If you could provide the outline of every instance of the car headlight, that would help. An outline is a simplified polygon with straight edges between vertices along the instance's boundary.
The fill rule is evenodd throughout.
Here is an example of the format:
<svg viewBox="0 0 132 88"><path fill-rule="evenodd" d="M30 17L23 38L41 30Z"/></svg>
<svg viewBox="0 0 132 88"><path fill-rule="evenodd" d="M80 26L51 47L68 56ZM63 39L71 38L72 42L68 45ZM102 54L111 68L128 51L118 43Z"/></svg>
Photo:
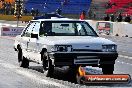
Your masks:
<svg viewBox="0 0 132 88"><path fill-rule="evenodd" d="M117 45L102 45L102 51L105 52L116 52L117 50Z"/></svg>
<svg viewBox="0 0 132 88"><path fill-rule="evenodd" d="M58 52L56 51L63 52L71 52L72 50L72 46L70 45L55 45L52 49L51 47L51 51Z"/></svg>

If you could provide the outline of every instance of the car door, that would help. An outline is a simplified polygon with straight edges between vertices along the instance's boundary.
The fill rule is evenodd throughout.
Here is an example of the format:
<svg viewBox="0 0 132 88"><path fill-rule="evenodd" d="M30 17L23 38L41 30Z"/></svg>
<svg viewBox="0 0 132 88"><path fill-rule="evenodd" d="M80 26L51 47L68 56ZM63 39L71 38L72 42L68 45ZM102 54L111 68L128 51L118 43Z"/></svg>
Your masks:
<svg viewBox="0 0 132 88"><path fill-rule="evenodd" d="M37 62L40 62L41 58L40 54L39 54L37 49L38 45L39 38L31 37L30 35L29 44L28 45L29 51L28 51L30 59ZM40 22L38 21L34 21L33 23L32 34L39 36Z"/></svg>
<svg viewBox="0 0 132 88"><path fill-rule="evenodd" d="M29 50L29 45L28 47L29 43L29 42L32 30L31 29L33 25L33 23L31 21L25 28L21 36L21 41L20 39L23 52L23 55L28 58L29 58L28 52Z"/></svg>

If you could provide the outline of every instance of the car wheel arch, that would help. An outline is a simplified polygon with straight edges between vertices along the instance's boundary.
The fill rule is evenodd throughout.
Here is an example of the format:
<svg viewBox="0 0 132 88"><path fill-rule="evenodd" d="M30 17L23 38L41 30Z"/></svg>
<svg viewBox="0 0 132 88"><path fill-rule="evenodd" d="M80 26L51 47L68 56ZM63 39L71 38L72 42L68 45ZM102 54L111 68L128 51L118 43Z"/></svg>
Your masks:
<svg viewBox="0 0 132 88"><path fill-rule="evenodd" d="M43 53L46 52L47 52L47 48L42 48L41 53L40 51L41 57L41 62L43 59Z"/></svg>
<svg viewBox="0 0 132 88"><path fill-rule="evenodd" d="M17 46L18 51L20 48L21 50L21 45L19 43Z"/></svg>

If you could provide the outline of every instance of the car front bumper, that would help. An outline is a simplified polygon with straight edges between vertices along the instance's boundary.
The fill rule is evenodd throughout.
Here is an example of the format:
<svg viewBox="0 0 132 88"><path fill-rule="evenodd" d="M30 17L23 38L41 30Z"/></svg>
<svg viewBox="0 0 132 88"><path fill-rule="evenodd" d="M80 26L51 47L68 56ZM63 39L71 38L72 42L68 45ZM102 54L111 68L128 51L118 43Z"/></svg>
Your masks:
<svg viewBox="0 0 132 88"><path fill-rule="evenodd" d="M116 59L117 59L118 55L118 53L116 52L51 52L53 53L49 53L49 55L53 60L54 58L54 64L57 65L69 65L78 64L83 65L98 64L114 64Z"/></svg>

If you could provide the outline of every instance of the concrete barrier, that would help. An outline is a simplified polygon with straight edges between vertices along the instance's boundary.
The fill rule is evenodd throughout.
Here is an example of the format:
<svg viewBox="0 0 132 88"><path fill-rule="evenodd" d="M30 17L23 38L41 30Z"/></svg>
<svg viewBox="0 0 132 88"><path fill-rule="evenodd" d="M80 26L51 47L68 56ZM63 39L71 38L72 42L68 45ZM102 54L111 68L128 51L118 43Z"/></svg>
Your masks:
<svg viewBox="0 0 132 88"><path fill-rule="evenodd" d="M125 27L126 36L129 37L131 37L132 39L132 24L126 24Z"/></svg>
<svg viewBox="0 0 132 88"><path fill-rule="evenodd" d="M1 26L0 29L0 36L15 36L20 35L24 27L17 27L5 26Z"/></svg>
<svg viewBox="0 0 132 88"><path fill-rule="evenodd" d="M113 35L116 36L116 35L119 36L126 36L124 35L125 33L122 34L124 28L123 24L122 24L118 22L113 22Z"/></svg>
<svg viewBox="0 0 132 88"><path fill-rule="evenodd" d="M23 29L22 27L2 27L1 30L1 36L15 36L20 35Z"/></svg>
<svg viewBox="0 0 132 88"><path fill-rule="evenodd" d="M132 37L132 24L131 24L124 22L117 22L103 21L86 20L84 20L90 24L90 26L92 26L94 30L98 33L109 35L115 36L117 35L122 37L126 36L124 37ZM16 27L16 25L12 25L3 23L0 23L0 36L15 36L20 34L25 26L25 24L20 27ZM102 29L103 29L103 33L102 30L100 31L100 29Z"/></svg>
<svg viewBox="0 0 132 88"><path fill-rule="evenodd" d="M25 26L25 25L22 24L21 26L17 27L17 26L14 21L11 22L13 22L12 26L9 21L8 25L7 23L2 23L1 21L0 26L0 36L12 36L13 37L17 35L20 35Z"/></svg>
<svg viewBox="0 0 132 88"><path fill-rule="evenodd" d="M123 37L132 37L132 24L126 23L128 22L113 22L113 35L116 36L117 35Z"/></svg>
<svg viewBox="0 0 132 88"><path fill-rule="evenodd" d="M104 34L107 35L117 36L126 37L132 37L132 24L130 24L126 22L118 22L104 21L100 21L86 20L86 23L87 21L90 25L91 26L94 28L97 33L104 35Z"/></svg>

